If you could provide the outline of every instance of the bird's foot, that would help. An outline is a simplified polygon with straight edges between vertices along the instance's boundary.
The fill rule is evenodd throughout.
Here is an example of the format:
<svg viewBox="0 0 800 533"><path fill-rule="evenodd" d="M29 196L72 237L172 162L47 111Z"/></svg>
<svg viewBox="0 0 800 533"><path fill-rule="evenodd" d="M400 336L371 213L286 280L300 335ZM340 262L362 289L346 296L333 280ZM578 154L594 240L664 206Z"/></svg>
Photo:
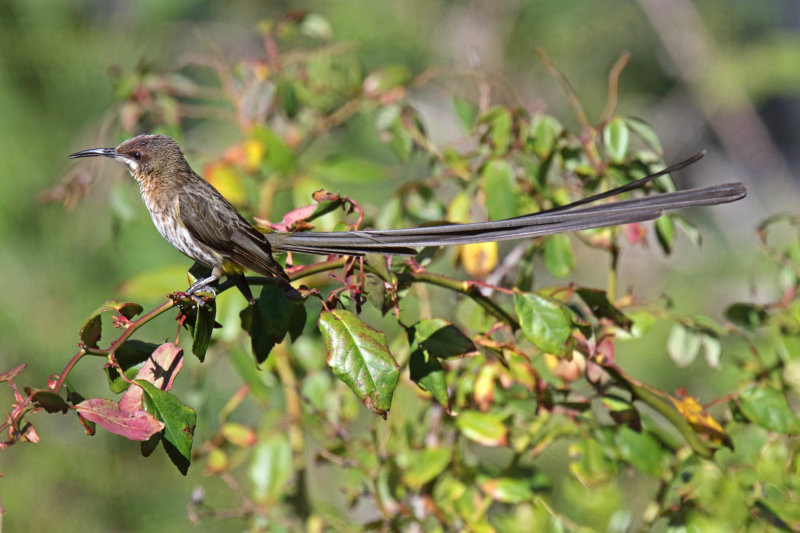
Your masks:
<svg viewBox="0 0 800 533"><path fill-rule="evenodd" d="M203 306L207 302L215 299L217 294L213 287L207 286L201 286L197 287L193 286L188 289L185 293L185 295L191 298L199 306Z"/></svg>

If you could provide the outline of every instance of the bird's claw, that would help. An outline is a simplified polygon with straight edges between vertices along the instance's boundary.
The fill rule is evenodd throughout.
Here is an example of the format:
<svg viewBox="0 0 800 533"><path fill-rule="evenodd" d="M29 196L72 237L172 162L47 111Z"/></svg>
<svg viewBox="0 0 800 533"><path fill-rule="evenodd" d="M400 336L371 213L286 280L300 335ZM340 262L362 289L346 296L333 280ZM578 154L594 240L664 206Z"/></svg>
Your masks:
<svg viewBox="0 0 800 533"><path fill-rule="evenodd" d="M190 288L185 294L191 298L199 306L203 306L207 302L215 299L217 295L216 291L211 286L207 286L197 289L193 290Z"/></svg>
<svg viewBox="0 0 800 533"><path fill-rule="evenodd" d="M184 292L183 291L175 292L169 296L173 299L190 299L195 302L198 306L202 306L207 302L215 299L217 295L216 291L211 287L202 287L199 289L190 289Z"/></svg>

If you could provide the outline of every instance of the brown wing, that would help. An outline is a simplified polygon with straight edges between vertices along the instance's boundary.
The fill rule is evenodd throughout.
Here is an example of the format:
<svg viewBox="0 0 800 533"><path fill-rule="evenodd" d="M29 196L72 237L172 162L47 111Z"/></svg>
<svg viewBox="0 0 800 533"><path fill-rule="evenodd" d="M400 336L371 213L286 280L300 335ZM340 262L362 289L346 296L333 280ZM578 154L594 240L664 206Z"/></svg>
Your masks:
<svg viewBox="0 0 800 533"><path fill-rule="evenodd" d="M179 215L181 222L195 239L225 256L229 260L262 275L288 280L288 276L271 255L271 246L264 236L250 225L231 204L206 182L198 177L202 184L194 190L182 192L180 198Z"/></svg>

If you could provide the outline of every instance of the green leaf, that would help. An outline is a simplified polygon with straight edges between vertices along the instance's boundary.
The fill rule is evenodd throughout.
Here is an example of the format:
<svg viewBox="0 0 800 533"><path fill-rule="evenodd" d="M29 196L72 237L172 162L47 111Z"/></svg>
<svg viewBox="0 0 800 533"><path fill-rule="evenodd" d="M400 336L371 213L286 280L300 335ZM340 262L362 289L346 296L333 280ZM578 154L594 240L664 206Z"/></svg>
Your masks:
<svg viewBox="0 0 800 533"><path fill-rule="evenodd" d="M38 390L30 394L31 400L37 406L43 408L46 412L51 413L59 412L66 413L70 407L66 400L54 391L46 389Z"/></svg>
<svg viewBox="0 0 800 533"><path fill-rule="evenodd" d="M607 319L620 328L630 331L633 325L633 321L624 314L609 301L607 293L603 290L584 288L579 288L576 292L590 309L593 315L599 319Z"/></svg>
<svg viewBox="0 0 800 533"><path fill-rule="evenodd" d="M724 313L725 318L738 325L749 330L753 330L763 325L770 316L766 308L760 305L747 303L734 303L727 308Z"/></svg>
<svg viewBox="0 0 800 533"><path fill-rule="evenodd" d="M264 363L274 346L282 341L288 333L293 341L301 334L306 320L306 313L303 299L290 297L286 290L275 282L264 285L255 305L249 306L240 313L242 328L250 334L252 350L258 364Z"/></svg>
<svg viewBox="0 0 800 533"><path fill-rule="evenodd" d="M655 476L660 476L665 465L665 461L669 456L668 451L661 445L657 439L647 432L637 432L623 425L615 434L615 441L621 458L631 464L639 471Z"/></svg>
<svg viewBox="0 0 800 533"><path fill-rule="evenodd" d="M365 277L365 285L367 301L383 314L393 307L393 302L386 289L386 284L383 279L376 275L368 272Z"/></svg>
<svg viewBox="0 0 800 533"><path fill-rule="evenodd" d="M80 337L85 346L89 348L97 348L101 335L102 328L101 313L108 311L114 311L120 317L126 319L130 319L143 311L142 305L134 303L124 303L113 299L107 301L98 308L87 318L80 331Z"/></svg>
<svg viewBox="0 0 800 533"><path fill-rule="evenodd" d="M212 300L206 302L201 306L196 306L196 317L192 333L193 338L192 351L198 358L201 362L204 361L206 351L210 342L215 323L216 309L216 302Z"/></svg>
<svg viewBox="0 0 800 533"><path fill-rule="evenodd" d="M499 417L492 414L475 411L463 411L456 416L456 424L463 434L469 439L485 446L501 446L507 444L507 429Z"/></svg>
<svg viewBox="0 0 800 533"><path fill-rule="evenodd" d="M615 473L617 463L613 462L606 456L604 446L597 440L587 438L569 445L568 454L570 459L569 470L583 485L590 486L602 484L610 480Z"/></svg>
<svg viewBox="0 0 800 533"><path fill-rule="evenodd" d="M437 358L444 358L457 357L476 352L477 349L472 341L459 329L447 320L439 318L421 320L408 329L409 343L413 350L420 348L430 353Z"/></svg>
<svg viewBox="0 0 800 533"><path fill-rule="evenodd" d="M390 407L393 393L399 379L399 367L389 350L384 333L377 331L363 323L357 316L346 310L321 311L318 324L328 351L327 363L337 377L350 387L363 404L377 414L385 418Z"/></svg>
<svg viewBox="0 0 800 533"><path fill-rule="evenodd" d="M672 246L674 240L675 230L674 224L669 214L658 218L655 222L655 228L658 241L660 246L665 254L671 254Z"/></svg>
<svg viewBox="0 0 800 533"><path fill-rule="evenodd" d="M286 492L286 485L289 481L293 468L291 447L286 435L274 435L260 441L254 449L251 463L248 472L250 480L253 485L253 498L259 503L264 504L276 501Z"/></svg>
<svg viewBox="0 0 800 533"><path fill-rule="evenodd" d="M545 241L544 254L545 265L550 273L557 278L565 278L571 273L575 265L575 258L573 254L570 239L567 234L556 234L551 236Z"/></svg>
<svg viewBox="0 0 800 533"><path fill-rule="evenodd" d="M716 335L702 334L701 339L705 354L705 358L708 365L713 368L720 368L721 348L721 343L719 338Z"/></svg>
<svg viewBox="0 0 800 533"><path fill-rule="evenodd" d="M641 416L639 412L630 402L621 400L610 396L604 396L602 399L603 405L608 409L610 417L619 425L627 426L637 432L641 432Z"/></svg>
<svg viewBox="0 0 800 533"><path fill-rule="evenodd" d="M127 340L115 351L115 355L117 362L123 371L128 380L132 380L137 376L138 372L158 347L158 345L137 340ZM107 377L110 390L114 393L118 394L124 392L130 386L129 382L123 379L115 367L109 365L104 367Z"/></svg>
<svg viewBox="0 0 800 533"><path fill-rule="evenodd" d="M630 133L625 121L619 117L615 117L606 125L603 131L603 138L606 151L614 163L619 163L623 162L628 151L630 138Z"/></svg>
<svg viewBox="0 0 800 533"><path fill-rule="evenodd" d="M518 193L514 184L514 173L509 163L502 159L493 159L484 167L483 176L483 187L486 194L486 206L490 220L500 220L513 217L517 214Z"/></svg>
<svg viewBox="0 0 800 533"><path fill-rule="evenodd" d="M697 331L686 327L681 324L675 324L670 332L667 345L667 349L671 359L680 367L685 367L692 363L697 356L701 347L701 337Z"/></svg>
<svg viewBox="0 0 800 533"><path fill-rule="evenodd" d="M410 379L414 382L422 389L431 393L438 402L449 412L450 408L448 395L446 378L444 369L436 357L421 349L418 349L411 352L409 364Z"/></svg>
<svg viewBox="0 0 800 533"><path fill-rule="evenodd" d="M569 312L565 310L561 304L536 294L526 293L522 294L515 294L515 308L523 333L536 347L545 352L555 354L565 354L568 348L566 344L571 334L571 321Z"/></svg>
<svg viewBox="0 0 800 533"><path fill-rule="evenodd" d="M441 474L446 469L450 462L453 451L449 448L428 448L421 451L416 451L410 452L409 466L403 471L403 479L413 490L419 490L422 486L431 481Z"/></svg>
<svg viewBox="0 0 800 533"><path fill-rule="evenodd" d="M477 481L482 491L493 500L504 503L515 504L525 501L530 501L533 497L533 491L526 480L506 477L494 478L489 478L485 476L479 476Z"/></svg>
<svg viewBox="0 0 800 533"><path fill-rule="evenodd" d="M459 96L453 96L453 105L462 127L465 133L471 132L474 126L477 115L477 108L473 103Z"/></svg>
<svg viewBox="0 0 800 533"><path fill-rule="evenodd" d="M164 423L163 438L163 444L170 458L179 470L185 475L191 462L191 451L196 421L195 411L190 407L184 404L174 395L160 389L151 383L139 378L136 383L142 387L144 393L143 400L148 412L154 415Z"/></svg>
<svg viewBox="0 0 800 533"><path fill-rule="evenodd" d="M800 434L800 420L790 407L785 396L781 391L771 388L749 387L743 391L739 399L741 410L746 417L755 423L769 430L784 434Z"/></svg>
<svg viewBox="0 0 800 533"><path fill-rule="evenodd" d="M265 149L265 156L264 163L267 168L265 168L267 174L273 171L285 174L289 174L293 172L297 164L294 154L284 141L280 138L270 129L266 127L256 126L251 132L253 138L262 142Z"/></svg>
<svg viewBox="0 0 800 533"><path fill-rule="evenodd" d="M277 84L277 96L283 111L289 118L294 118L298 113L300 109L300 105L298 99L297 92L291 82L285 81L285 80Z"/></svg>
<svg viewBox="0 0 800 533"><path fill-rule="evenodd" d="M80 339L87 348L98 348L98 342L101 338L102 326L101 314L97 313L89 317L80 330Z"/></svg>
<svg viewBox="0 0 800 533"><path fill-rule="evenodd" d="M511 141L513 120L511 113L507 108L495 107L486 114L489 118L490 126L490 135L491 143L494 155L500 155L504 154L508 151Z"/></svg>
<svg viewBox="0 0 800 533"><path fill-rule="evenodd" d="M645 122L640 119L632 117L627 117L624 119L626 125L655 152L660 155L663 155L663 149L659 139L654 130Z"/></svg>
<svg viewBox="0 0 800 533"><path fill-rule="evenodd" d="M319 13L310 12L308 13L304 13L300 25L300 30L303 35L320 40L330 40L335 36L329 20Z"/></svg>
<svg viewBox="0 0 800 533"><path fill-rule="evenodd" d="M533 118L531 125L531 131L533 138L533 152L541 159L546 159L556 147L556 143L563 130L563 126L554 117L547 115L538 115Z"/></svg>

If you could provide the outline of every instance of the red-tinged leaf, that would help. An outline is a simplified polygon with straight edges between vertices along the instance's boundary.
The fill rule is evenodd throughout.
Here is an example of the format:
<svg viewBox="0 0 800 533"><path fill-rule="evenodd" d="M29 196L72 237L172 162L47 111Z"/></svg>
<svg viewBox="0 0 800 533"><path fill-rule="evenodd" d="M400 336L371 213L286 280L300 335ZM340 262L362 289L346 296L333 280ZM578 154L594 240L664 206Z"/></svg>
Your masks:
<svg viewBox="0 0 800 533"><path fill-rule="evenodd" d="M254 430L242 424L231 422L222 425L221 432L222 437L230 443L240 447L251 447L259 440Z"/></svg>
<svg viewBox="0 0 800 533"><path fill-rule="evenodd" d="M153 353L158 347L158 345L137 340L126 340L115 352L115 357L119 366L124 372L125 377L129 380L135 379L139 371L150 358ZM104 369L106 373L111 392L119 394L128 389L130 383L121 377L116 367L109 365L105 365Z"/></svg>
<svg viewBox="0 0 800 533"><path fill-rule="evenodd" d="M385 334L366 325L355 315L346 310L322 311L318 323L328 351L327 363L337 377L350 387L366 407L385 419L391 404L392 396L399 379L399 367L389 351Z"/></svg>
<svg viewBox="0 0 800 533"><path fill-rule="evenodd" d="M4 373L0 374L0 382L11 381L28 366L24 363Z"/></svg>
<svg viewBox="0 0 800 533"><path fill-rule="evenodd" d="M629 243L634 244L645 243L647 232L645 226L640 223L631 223L623 226L623 232L625 236Z"/></svg>
<svg viewBox="0 0 800 533"><path fill-rule="evenodd" d="M19 440L23 442L40 443L40 438L37 432L33 426L29 422L20 430L20 436Z"/></svg>
<svg viewBox="0 0 800 533"><path fill-rule="evenodd" d="M182 367L183 363L183 349L172 343L164 343L155 350L150 358L139 370L136 376L136 380L143 380L151 383L158 388L165 391L171 389L175 377ZM142 408L142 396L143 392L140 387L129 387L119 402L120 409L124 412L134 412Z"/></svg>
<svg viewBox="0 0 800 533"><path fill-rule="evenodd" d="M101 398L88 399L73 407L85 419L98 424L109 432L137 441L145 441L164 428L164 424L152 415L142 410L131 413L126 413L121 410L116 402Z"/></svg>
<svg viewBox="0 0 800 533"><path fill-rule="evenodd" d="M291 231L296 223L308 219L314 212L318 206L312 204L295 209L285 214L281 222L275 223L271 223L264 219L256 218L255 221L265 227L278 231Z"/></svg>
<svg viewBox="0 0 800 533"><path fill-rule="evenodd" d="M522 479L508 478L488 478L482 476L478 478L478 482L481 489L485 494L495 500L503 503L514 504L533 499L533 492L528 481Z"/></svg>

